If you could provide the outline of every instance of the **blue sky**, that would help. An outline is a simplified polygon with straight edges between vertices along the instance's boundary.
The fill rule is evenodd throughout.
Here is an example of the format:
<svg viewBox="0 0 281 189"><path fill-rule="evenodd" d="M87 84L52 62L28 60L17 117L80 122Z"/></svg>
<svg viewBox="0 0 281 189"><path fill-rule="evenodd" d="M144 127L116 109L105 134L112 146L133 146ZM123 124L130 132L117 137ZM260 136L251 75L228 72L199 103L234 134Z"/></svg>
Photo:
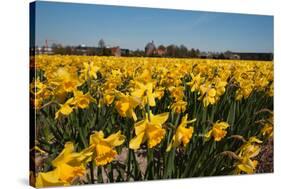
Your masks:
<svg viewBox="0 0 281 189"><path fill-rule="evenodd" d="M46 39L51 43L60 43L64 45L75 45L84 44L90 46L97 46L99 39L103 38L107 46L120 46L121 48L138 49L143 49L147 42L153 41L157 45L163 44L164 45L174 44L179 45L183 44L189 48L198 48L202 51L224 51L229 50L237 52L273 52L273 16L219 13L178 10L159 9L109 6L86 4L61 3L37 1L36 8L36 44L42 46Z"/></svg>

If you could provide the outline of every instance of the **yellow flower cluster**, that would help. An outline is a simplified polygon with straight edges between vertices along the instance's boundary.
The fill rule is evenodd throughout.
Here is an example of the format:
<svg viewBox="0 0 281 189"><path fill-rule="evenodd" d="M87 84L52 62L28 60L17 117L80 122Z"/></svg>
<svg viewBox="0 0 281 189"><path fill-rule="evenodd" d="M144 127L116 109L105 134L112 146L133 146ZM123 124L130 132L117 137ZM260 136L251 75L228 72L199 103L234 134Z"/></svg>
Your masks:
<svg viewBox="0 0 281 189"><path fill-rule="evenodd" d="M236 173L240 174L238 173L244 172L250 174L254 173L255 170L257 166L258 162L257 160L252 160L259 154L260 150L260 144L263 142L261 141L255 137L251 137L248 141L246 141L238 151L238 156L239 160L236 164Z"/></svg>
<svg viewBox="0 0 281 189"><path fill-rule="evenodd" d="M113 160L117 154L115 147L120 145L124 143L125 137L119 132L115 133L105 138L103 131L95 132L90 136L89 146L80 152L74 152L74 144L71 142L67 142L64 148L58 156L52 161L52 165L54 169L48 172L40 172L36 179L36 187L57 186L66 185L64 186L70 185L76 181L81 179L86 173L86 164L93 160L96 166L100 166L105 165Z"/></svg>
<svg viewBox="0 0 281 189"><path fill-rule="evenodd" d="M99 120L95 117L94 121L87 117L85 122L102 122L102 129L93 127L85 134L88 142L83 141L85 148L79 152L75 152L75 142L67 142L61 152L52 162L51 170L47 172L38 172L36 180L36 187L48 186L69 185L82 180L87 173L87 169L90 162L97 166L103 166L112 162L118 154L116 148L126 142L125 148L138 151L143 145L149 149L165 147L164 152L169 153L174 149L189 149L193 142L200 137L204 143L208 141L215 145L223 143L225 137L231 132L232 124L223 112L217 116L206 115L203 121L198 119L203 109L205 113L211 108L216 107L220 102L229 100L236 103L240 103L249 98L256 92L269 97L273 97L273 63L264 61L221 60L195 59L115 57L39 55L35 57L36 69L34 81L31 85L31 91L34 95L34 106L37 112L51 105L51 110L46 111L54 122L61 124L72 121L73 115L89 110L94 111L105 111L109 110L108 117L113 119L115 125L118 121L128 124L125 128L118 124L114 131L106 127L106 120ZM237 152L236 173L253 173L257 165L255 158L260 150L260 141L252 136ZM273 137L273 121L265 123L260 131L260 135ZM212 119L212 127L206 131L200 127L210 121L206 119ZM114 133L105 137L104 133ZM225 100L227 95L232 99ZM79 121L78 127L83 127ZM196 122L197 128L192 124ZM93 115L91 111L88 115Z"/></svg>
<svg viewBox="0 0 281 189"><path fill-rule="evenodd" d="M205 107L219 102L220 98L225 92L227 87L235 87L236 91L236 100L246 99L251 95L253 91L264 91L268 96L273 96L273 62L260 61L214 60L160 58L139 58L105 57L70 56L52 56L40 55L36 57L36 62L38 73L43 72L43 76L37 76L35 84L31 86L36 97L35 103L35 107L39 108L49 101L58 102L63 109L57 114L68 115L73 108L84 108L94 100L87 95L96 92L96 97L100 98L99 105L111 105L118 96L120 100L115 103L120 115L128 115L126 104L120 102L129 100L131 96L138 99L138 105L143 106L148 103L152 107L156 105L155 99L161 100L165 93L169 94L172 101L170 105L170 109L175 112L185 112L188 104L188 100L185 94L186 89L199 95L198 99L202 101ZM81 99L81 103L75 103L66 100L69 96L76 97L75 92ZM83 94L79 91L86 83L90 87L87 94ZM132 107L136 107L136 102L134 102Z"/></svg>

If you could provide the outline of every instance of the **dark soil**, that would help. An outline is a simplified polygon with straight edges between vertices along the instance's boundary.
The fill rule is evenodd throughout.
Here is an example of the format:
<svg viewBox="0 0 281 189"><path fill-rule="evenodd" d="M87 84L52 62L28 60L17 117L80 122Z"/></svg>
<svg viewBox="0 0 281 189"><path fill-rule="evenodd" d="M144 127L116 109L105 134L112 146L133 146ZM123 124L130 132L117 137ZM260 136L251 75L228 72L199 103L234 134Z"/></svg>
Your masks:
<svg viewBox="0 0 281 189"><path fill-rule="evenodd" d="M258 159L259 162L256 173L273 173L274 169L273 158L274 160L273 152L274 146L273 142L273 138L271 138L267 140L262 147L261 151L257 159Z"/></svg>

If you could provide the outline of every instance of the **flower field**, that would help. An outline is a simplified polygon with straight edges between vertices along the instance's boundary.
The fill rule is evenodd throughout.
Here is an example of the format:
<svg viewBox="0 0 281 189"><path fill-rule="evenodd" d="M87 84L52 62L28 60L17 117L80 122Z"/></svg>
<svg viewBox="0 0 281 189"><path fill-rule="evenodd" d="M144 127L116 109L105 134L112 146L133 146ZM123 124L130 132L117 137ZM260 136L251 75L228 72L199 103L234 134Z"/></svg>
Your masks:
<svg viewBox="0 0 281 189"><path fill-rule="evenodd" d="M223 175L248 174L255 173L259 164L258 157L263 144L273 137L273 62L267 61L222 60L200 59L155 58L80 56L37 55L35 59L35 76L31 85L32 101L34 106L36 123L35 134L35 157L34 183L35 187L76 185L95 183L106 183L206 176Z"/></svg>

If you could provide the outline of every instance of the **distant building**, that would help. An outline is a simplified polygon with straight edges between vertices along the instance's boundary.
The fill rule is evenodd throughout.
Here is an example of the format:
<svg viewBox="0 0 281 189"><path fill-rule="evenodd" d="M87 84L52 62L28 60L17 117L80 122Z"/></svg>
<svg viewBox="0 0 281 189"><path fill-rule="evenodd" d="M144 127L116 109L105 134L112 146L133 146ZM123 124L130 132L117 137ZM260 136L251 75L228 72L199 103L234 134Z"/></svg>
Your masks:
<svg viewBox="0 0 281 189"><path fill-rule="evenodd" d="M206 59L217 59L219 55L217 54L219 53L211 52L200 52L199 54L199 58Z"/></svg>
<svg viewBox="0 0 281 189"><path fill-rule="evenodd" d="M234 52L226 51L225 53L221 53L213 52L204 53L204 52L200 54L200 58L217 59L222 59L239 60L260 60L269 61L273 60L273 53L256 53L238 52Z"/></svg>
<svg viewBox="0 0 281 189"><path fill-rule="evenodd" d="M148 56L154 55L155 54L157 49L156 50L156 46L155 46L153 41L151 42L149 42L145 47L145 54Z"/></svg>
<svg viewBox="0 0 281 189"><path fill-rule="evenodd" d="M162 56L166 55L166 51L167 53L166 49L164 49L158 48L156 52L158 54L156 55Z"/></svg>
<svg viewBox="0 0 281 189"><path fill-rule="evenodd" d="M121 56L129 56L130 54L131 53L129 49L121 49Z"/></svg>
<svg viewBox="0 0 281 189"><path fill-rule="evenodd" d="M41 47L35 47L35 54L53 54L53 51L51 47L47 47L43 46Z"/></svg>
<svg viewBox="0 0 281 189"><path fill-rule="evenodd" d="M88 49L88 47L86 45L82 44L80 45L76 46L78 47L73 47L73 50L77 52L78 54L83 55L87 55Z"/></svg>
<svg viewBox="0 0 281 189"><path fill-rule="evenodd" d="M237 54L233 54L228 58L234 60L238 60L242 58Z"/></svg>
<svg viewBox="0 0 281 189"><path fill-rule="evenodd" d="M200 52L199 57L199 58L206 59L208 56L209 55L205 52Z"/></svg>
<svg viewBox="0 0 281 189"><path fill-rule="evenodd" d="M273 53L256 53L240 52L233 52L232 54L239 56L240 59L245 60L259 60L272 61L273 59Z"/></svg>
<svg viewBox="0 0 281 189"><path fill-rule="evenodd" d="M121 50L119 46L115 47L110 48L111 52L112 55L115 56L120 57L121 55Z"/></svg>

